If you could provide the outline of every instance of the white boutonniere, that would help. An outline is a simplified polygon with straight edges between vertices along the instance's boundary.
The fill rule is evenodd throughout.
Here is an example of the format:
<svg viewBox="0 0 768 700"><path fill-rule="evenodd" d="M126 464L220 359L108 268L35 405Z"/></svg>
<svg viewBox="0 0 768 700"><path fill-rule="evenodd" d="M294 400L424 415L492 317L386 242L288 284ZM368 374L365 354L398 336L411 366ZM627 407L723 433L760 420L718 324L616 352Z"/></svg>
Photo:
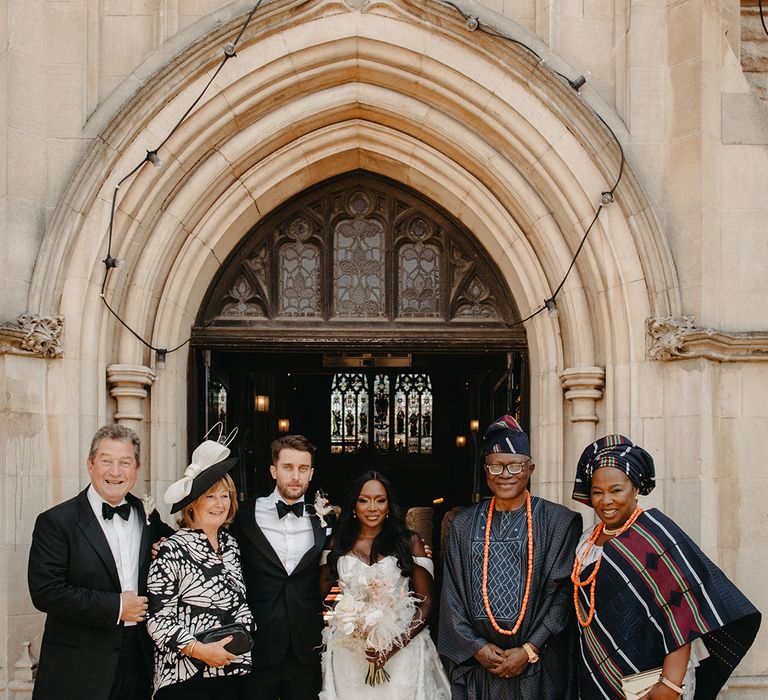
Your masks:
<svg viewBox="0 0 768 700"><path fill-rule="evenodd" d="M324 517L334 510L327 497L322 491L318 490L315 496L313 507L316 514L322 527L327 527L327 523Z"/></svg>
<svg viewBox="0 0 768 700"><path fill-rule="evenodd" d="M140 499L142 503L145 517L145 521L148 526L150 525L150 517L151 513L155 510L156 506L154 498L149 494L144 494Z"/></svg>

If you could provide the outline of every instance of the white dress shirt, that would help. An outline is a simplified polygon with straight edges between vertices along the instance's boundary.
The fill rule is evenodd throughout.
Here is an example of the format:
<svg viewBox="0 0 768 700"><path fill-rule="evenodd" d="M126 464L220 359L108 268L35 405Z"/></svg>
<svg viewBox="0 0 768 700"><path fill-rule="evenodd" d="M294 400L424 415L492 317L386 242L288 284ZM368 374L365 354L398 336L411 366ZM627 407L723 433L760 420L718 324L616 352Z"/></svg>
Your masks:
<svg viewBox="0 0 768 700"><path fill-rule="evenodd" d="M107 540L115 562L121 586L121 591L138 591L139 567L139 554L142 531L142 523L132 507L128 521L124 520L117 514L110 520L105 519L102 514L102 505L104 501L90 484L87 495L90 504ZM135 622L124 622L126 626L135 625ZM122 612L122 599L118 620ZM123 499L119 505L127 501Z"/></svg>
<svg viewBox="0 0 768 700"><path fill-rule="evenodd" d="M276 489L269 496L258 498L255 503L255 518L256 522L264 534L289 575L292 573L304 555L314 544L314 532L310 517L306 512L302 518L297 517L292 512L279 519L276 504L278 500L283 500ZM304 503L303 497L298 501Z"/></svg>

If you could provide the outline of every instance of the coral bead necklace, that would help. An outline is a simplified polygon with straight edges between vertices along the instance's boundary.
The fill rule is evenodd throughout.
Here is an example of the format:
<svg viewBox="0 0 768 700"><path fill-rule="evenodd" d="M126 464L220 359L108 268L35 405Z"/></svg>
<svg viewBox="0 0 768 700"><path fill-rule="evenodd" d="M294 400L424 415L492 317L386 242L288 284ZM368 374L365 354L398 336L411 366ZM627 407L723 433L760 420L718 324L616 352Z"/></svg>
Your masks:
<svg viewBox="0 0 768 700"><path fill-rule="evenodd" d="M638 505L631 515L620 528L613 530L606 530L603 522L599 523L594 529L581 556L574 560L571 578L574 587L573 600L577 618L581 627L588 627L593 619L595 611L595 593L596 579L602 560L602 556L597 559L593 571L583 582L580 578L581 572L588 554L599 538L601 534L605 534L619 536L632 526L635 521L644 510ZM589 611L586 619L582 618L578 599L579 589L589 585Z"/></svg>
<svg viewBox="0 0 768 700"><path fill-rule="evenodd" d="M489 600L487 587L490 537L493 516L496 500L495 495L491 500L488 513L485 533L483 557L482 582L482 594L485 611L491 624L496 631L502 635L511 636L517 633L525 617L528 602L533 570L533 534L531 500L530 492L526 490L526 507L528 538L527 549L528 561L526 585L518 619L512 630L506 630L500 627L492 613Z"/></svg>

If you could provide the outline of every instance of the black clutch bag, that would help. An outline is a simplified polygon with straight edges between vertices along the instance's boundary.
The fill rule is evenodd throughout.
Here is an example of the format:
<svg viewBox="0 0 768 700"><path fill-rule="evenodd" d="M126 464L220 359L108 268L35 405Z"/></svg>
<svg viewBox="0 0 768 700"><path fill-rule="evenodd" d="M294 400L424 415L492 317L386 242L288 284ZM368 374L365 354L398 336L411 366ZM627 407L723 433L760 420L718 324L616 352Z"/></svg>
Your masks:
<svg viewBox="0 0 768 700"><path fill-rule="evenodd" d="M209 629L196 634L195 638L199 641L206 644L218 641L232 635L232 639L223 647L229 652L236 655L241 655L251 650L253 645L253 641L246 627L241 623L233 623Z"/></svg>

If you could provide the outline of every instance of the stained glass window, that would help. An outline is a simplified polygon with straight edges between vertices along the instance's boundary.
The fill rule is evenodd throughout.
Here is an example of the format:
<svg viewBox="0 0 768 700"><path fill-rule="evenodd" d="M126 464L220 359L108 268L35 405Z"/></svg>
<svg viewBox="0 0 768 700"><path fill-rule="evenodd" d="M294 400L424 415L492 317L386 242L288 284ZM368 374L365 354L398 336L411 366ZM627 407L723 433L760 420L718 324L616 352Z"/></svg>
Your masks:
<svg viewBox="0 0 768 700"><path fill-rule="evenodd" d="M279 311L281 315L300 316L320 316L320 252L316 246L306 243L312 234L312 229L306 218L298 216L288 225L285 235L289 242L282 245L279 252L279 275L280 285L279 300L280 306Z"/></svg>
<svg viewBox="0 0 768 700"><path fill-rule="evenodd" d="M227 390L224 384L216 378L214 374L210 373L208 379L208 386L207 425L211 426L218 422L222 423L224 432L227 432Z"/></svg>
<svg viewBox="0 0 768 700"><path fill-rule="evenodd" d="M440 303L440 272L441 262L439 249L435 244L425 242L432 234L432 226L419 215L408 224L405 230L405 237L409 242L402 245L398 252L398 295L400 316L422 317L437 317L441 314Z"/></svg>
<svg viewBox="0 0 768 700"><path fill-rule="evenodd" d="M430 376L422 373L376 374L369 380L367 375L360 373L339 373L334 375L331 388L330 417L331 452L335 454L355 452L373 445L377 452L399 452L411 454L432 454L433 399ZM369 411L369 406L373 406L373 415Z"/></svg>
<svg viewBox="0 0 768 700"><path fill-rule="evenodd" d="M334 311L336 316L359 317L376 317L385 315L384 248L384 226L381 221L366 216L370 209L370 200L363 192L355 192L350 199L349 208L355 218L339 221L334 228Z"/></svg>
<svg viewBox="0 0 768 700"><path fill-rule="evenodd" d="M369 444L368 428L369 424L369 411L368 378L363 374L341 373L334 376L331 389L331 452L335 454L346 452L356 452L366 448Z"/></svg>
<svg viewBox="0 0 768 700"><path fill-rule="evenodd" d="M374 432L373 443L377 451L384 452L389 451L390 441L390 381L387 375L380 374L375 376L374 381Z"/></svg>
<svg viewBox="0 0 768 700"><path fill-rule="evenodd" d="M431 380L427 374L398 374L394 393L395 415L395 425L394 442L395 450L415 454L432 454L432 401Z"/></svg>

